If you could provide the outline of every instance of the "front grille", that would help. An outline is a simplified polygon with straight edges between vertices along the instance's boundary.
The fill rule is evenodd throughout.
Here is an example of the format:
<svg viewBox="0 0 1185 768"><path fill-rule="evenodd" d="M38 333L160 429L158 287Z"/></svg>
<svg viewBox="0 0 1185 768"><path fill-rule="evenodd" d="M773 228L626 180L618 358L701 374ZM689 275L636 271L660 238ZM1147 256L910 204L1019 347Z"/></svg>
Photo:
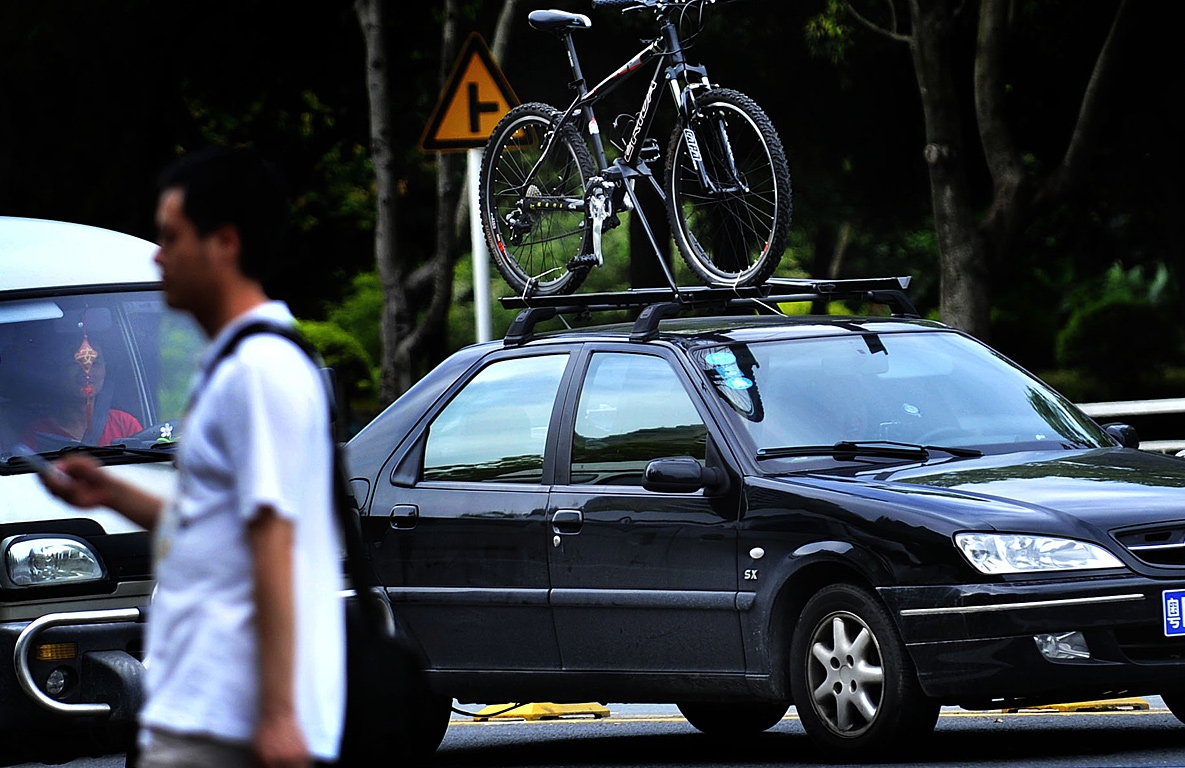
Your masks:
<svg viewBox="0 0 1185 768"><path fill-rule="evenodd" d="M1113 537L1136 558L1150 565L1169 567L1185 567L1185 522L1168 525L1115 532Z"/></svg>

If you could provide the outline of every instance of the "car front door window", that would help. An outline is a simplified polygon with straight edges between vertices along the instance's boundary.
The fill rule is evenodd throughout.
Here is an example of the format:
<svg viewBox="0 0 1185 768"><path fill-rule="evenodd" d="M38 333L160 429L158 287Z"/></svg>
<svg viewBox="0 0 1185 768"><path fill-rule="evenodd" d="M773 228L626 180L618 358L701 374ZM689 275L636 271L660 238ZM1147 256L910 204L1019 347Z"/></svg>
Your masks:
<svg viewBox="0 0 1185 768"><path fill-rule="evenodd" d="M659 457L690 456L705 461L707 429L670 364L662 358L646 355L612 353L594 355L590 363L575 416L572 446L571 482L575 484L640 485L647 463Z"/></svg>

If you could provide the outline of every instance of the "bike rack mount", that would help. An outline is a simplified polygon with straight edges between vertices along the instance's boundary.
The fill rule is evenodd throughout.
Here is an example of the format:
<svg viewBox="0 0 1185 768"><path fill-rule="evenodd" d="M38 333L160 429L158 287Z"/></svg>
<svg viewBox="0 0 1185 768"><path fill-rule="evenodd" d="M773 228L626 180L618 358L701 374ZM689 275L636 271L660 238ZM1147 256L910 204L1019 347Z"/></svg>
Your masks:
<svg viewBox="0 0 1185 768"><path fill-rule="evenodd" d="M504 341L505 346L518 346L533 339L535 324L562 315L589 315L594 312L631 309L639 310L630 341L649 341L657 336L660 321L692 310L705 310L722 313L735 309L747 309L778 315L777 304L790 302L855 300L888 305L894 317L915 318L921 317L905 292L912 278L905 276L889 278L826 280L772 278L761 285L731 288L701 287L635 289L621 292L576 294L546 297L513 296L500 298L503 308L521 310L508 329Z"/></svg>

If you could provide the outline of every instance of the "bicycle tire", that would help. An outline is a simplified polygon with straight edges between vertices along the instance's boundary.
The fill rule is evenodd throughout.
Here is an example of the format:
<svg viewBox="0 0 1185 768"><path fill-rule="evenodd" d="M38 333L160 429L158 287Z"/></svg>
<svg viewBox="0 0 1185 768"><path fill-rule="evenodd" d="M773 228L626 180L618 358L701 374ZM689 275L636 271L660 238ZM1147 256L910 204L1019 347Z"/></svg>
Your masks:
<svg viewBox="0 0 1185 768"><path fill-rule="evenodd" d="M672 134L667 157L667 208L675 243L691 271L708 286L758 286L773 274L787 245L792 210L790 176L783 147L770 120L752 99L732 89L711 89L699 95L691 126L678 125ZM695 145L704 161L705 173L717 189L705 185L692 159L696 148L689 149L685 128L694 128Z"/></svg>
<svg viewBox="0 0 1185 768"><path fill-rule="evenodd" d="M583 203L587 181L594 174L590 152L573 125L561 127L557 144L529 179L561 114L550 105L529 102L512 109L496 126L485 148L480 171L479 204L482 228L495 265L509 286L520 296L569 295L583 282L590 268L586 265L568 266L574 257L592 252L591 233L585 222Z"/></svg>

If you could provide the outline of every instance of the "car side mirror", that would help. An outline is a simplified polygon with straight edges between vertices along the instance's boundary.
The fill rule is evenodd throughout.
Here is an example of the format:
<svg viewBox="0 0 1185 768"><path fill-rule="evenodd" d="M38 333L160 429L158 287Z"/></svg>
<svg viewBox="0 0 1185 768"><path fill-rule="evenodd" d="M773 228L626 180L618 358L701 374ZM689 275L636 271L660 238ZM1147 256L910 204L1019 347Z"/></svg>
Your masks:
<svg viewBox="0 0 1185 768"><path fill-rule="evenodd" d="M648 463L643 474L643 486L646 490L668 493L692 493L702 489L710 493L722 492L727 486L727 474L719 468L702 466L696 459L684 456L657 459Z"/></svg>
<svg viewBox="0 0 1185 768"><path fill-rule="evenodd" d="M1139 449L1140 444L1140 439L1136 429L1130 425L1119 423L1109 423L1102 425L1104 430L1123 447Z"/></svg>

